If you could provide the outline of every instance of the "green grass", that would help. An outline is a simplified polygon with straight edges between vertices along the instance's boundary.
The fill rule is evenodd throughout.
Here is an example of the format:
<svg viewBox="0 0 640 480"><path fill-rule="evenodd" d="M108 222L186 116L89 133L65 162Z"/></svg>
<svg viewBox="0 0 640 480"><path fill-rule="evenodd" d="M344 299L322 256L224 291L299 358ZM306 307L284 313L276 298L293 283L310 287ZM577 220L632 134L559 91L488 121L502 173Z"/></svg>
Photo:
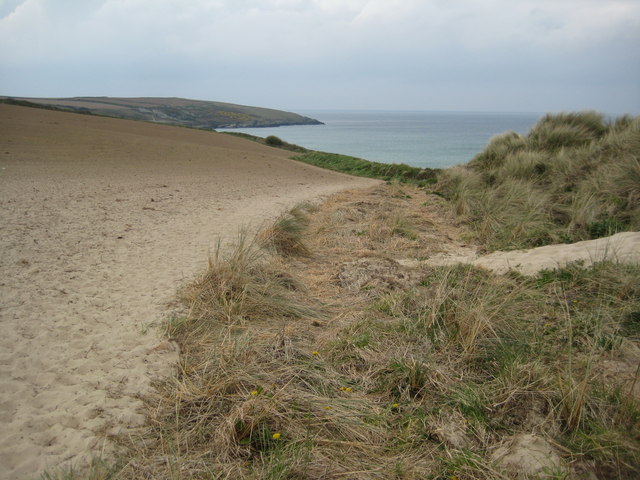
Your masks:
<svg viewBox="0 0 640 480"><path fill-rule="evenodd" d="M423 169L402 164L388 164L370 161L350 156L345 155L321 152L309 152L304 154L293 157L296 160L324 168L358 176L383 179L388 181L395 180L399 181L425 184L430 184L435 182L437 169Z"/></svg>
<svg viewBox="0 0 640 480"><path fill-rule="evenodd" d="M261 137L245 133L239 132L228 131L224 131L219 133L221 133L234 136L262 144L271 146L299 153L302 153L310 151L303 147L285 142L278 137L274 136L270 136L266 138Z"/></svg>
<svg viewBox="0 0 640 480"><path fill-rule="evenodd" d="M435 184L439 169L422 168L414 167L404 164L389 164L371 161L346 155L309 150L294 144L287 143L275 136L270 136L266 138L239 132L233 132L225 131L224 133L271 146L299 153L292 159L323 168L356 176L360 176L385 180L415 183L422 185Z"/></svg>

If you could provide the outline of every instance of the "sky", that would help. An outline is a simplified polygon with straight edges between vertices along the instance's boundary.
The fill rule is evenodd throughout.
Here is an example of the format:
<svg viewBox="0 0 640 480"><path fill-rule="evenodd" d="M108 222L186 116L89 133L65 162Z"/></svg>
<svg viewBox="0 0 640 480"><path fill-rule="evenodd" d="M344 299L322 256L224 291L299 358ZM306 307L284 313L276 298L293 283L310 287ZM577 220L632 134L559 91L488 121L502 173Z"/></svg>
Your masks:
<svg viewBox="0 0 640 480"><path fill-rule="evenodd" d="M171 96L245 104L296 111L334 109L514 112L552 112L594 109L609 114L640 114L640 0L0 0L0 95L35 97L105 96Z"/></svg>

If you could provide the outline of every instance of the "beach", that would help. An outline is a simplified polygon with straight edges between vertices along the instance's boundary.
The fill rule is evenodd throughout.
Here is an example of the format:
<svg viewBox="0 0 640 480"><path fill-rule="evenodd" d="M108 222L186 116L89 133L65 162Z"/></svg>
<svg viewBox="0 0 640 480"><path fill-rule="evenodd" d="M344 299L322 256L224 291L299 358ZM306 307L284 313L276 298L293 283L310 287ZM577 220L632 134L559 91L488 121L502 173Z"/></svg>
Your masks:
<svg viewBox="0 0 640 480"><path fill-rule="evenodd" d="M305 165L288 159L291 153L225 135L190 129L5 105L0 105L0 330L0 418L4 429L0 442L0 479L30 478L62 464L79 466L92 456L113 451L108 437L135 430L146 422L142 399L153 392L153 382L171 373L179 353L175 345L162 338L162 322L171 312L177 290L203 270L218 241L227 242L242 228L254 229L301 201L317 200L337 191L374 185L376 181L351 177Z"/></svg>

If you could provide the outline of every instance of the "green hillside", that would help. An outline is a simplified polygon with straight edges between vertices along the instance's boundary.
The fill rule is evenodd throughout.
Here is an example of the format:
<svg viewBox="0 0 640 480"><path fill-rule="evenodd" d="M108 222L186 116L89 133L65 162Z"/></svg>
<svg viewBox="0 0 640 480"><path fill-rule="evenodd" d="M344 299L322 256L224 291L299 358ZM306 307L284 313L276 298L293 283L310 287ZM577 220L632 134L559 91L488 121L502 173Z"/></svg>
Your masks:
<svg viewBox="0 0 640 480"><path fill-rule="evenodd" d="M178 98L155 98L151 97L129 98L103 97L43 98L16 98L4 97L4 102L106 116L208 129L246 127L268 127L290 125L322 124L317 120L289 112L272 109L218 102L194 100Z"/></svg>

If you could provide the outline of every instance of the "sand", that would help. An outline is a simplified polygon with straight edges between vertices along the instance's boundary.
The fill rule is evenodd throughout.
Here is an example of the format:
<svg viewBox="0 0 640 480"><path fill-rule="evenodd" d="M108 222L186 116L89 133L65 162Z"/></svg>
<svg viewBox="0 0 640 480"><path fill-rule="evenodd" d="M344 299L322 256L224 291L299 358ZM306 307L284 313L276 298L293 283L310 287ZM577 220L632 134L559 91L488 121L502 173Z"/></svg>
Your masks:
<svg viewBox="0 0 640 480"><path fill-rule="evenodd" d="M172 344L163 342L159 326L171 310L170 304L178 288L202 271L218 238L228 239L244 226L254 228L302 200L315 200L342 189L365 187L376 183L311 167L288 159L290 153L218 133L19 107L0 105L0 416L0 479L30 478L61 464L79 465L92 454L112 450L107 436L134 430L145 422L141 398L153 391L152 382L171 371L178 354Z"/></svg>
<svg viewBox="0 0 640 480"><path fill-rule="evenodd" d="M466 263L487 269L499 274L504 274L511 270L517 271L524 275L534 275L542 270L560 268L571 262L580 262L585 266L590 266L595 262L607 260L619 263L640 264L640 232L623 232L608 237L569 244L550 245L526 250L517 250L506 252L494 252L488 255L478 256L472 248L458 248L449 253L440 254L429 258L425 263L429 265L450 265L458 263Z"/></svg>

